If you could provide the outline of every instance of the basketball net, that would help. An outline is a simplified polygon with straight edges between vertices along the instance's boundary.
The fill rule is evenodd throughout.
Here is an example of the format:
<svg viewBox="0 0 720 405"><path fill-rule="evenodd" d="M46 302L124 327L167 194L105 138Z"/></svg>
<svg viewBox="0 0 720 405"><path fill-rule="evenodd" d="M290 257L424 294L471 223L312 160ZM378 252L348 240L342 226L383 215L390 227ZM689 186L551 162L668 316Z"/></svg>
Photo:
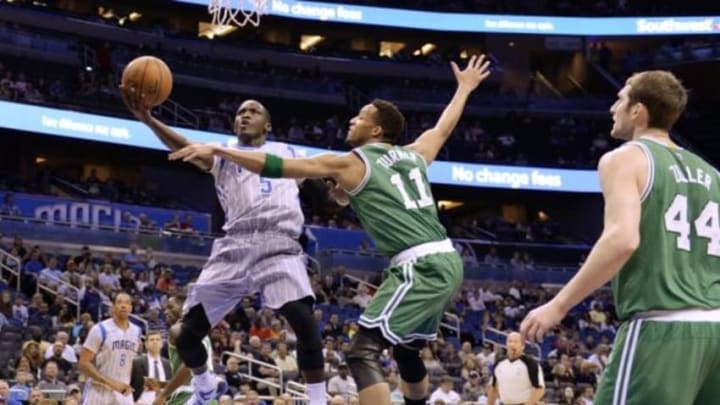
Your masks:
<svg viewBox="0 0 720 405"><path fill-rule="evenodd" d="M218 26L235 25L242 27L250 24L256 27L260 25L260 19L262 15L266 14L268 0L209 0L208 12L212 15L212 26Z"/></svg>

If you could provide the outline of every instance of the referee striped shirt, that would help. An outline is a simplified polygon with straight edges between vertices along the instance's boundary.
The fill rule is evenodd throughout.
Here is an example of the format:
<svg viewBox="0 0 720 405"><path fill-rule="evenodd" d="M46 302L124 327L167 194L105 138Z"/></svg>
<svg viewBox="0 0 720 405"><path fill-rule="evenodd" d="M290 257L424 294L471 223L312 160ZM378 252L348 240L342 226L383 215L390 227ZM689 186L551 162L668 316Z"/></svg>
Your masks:
<svg viewBox="0 0 720 405"><path fill-rule="evenodd" d="M534 390L545 386L542 369L536 360L526 355L523 355L514 360L506 358L498 362L494 368L491 383L496 390L502 403L506 405L510 405L523 404L530 400Z"/></svg>

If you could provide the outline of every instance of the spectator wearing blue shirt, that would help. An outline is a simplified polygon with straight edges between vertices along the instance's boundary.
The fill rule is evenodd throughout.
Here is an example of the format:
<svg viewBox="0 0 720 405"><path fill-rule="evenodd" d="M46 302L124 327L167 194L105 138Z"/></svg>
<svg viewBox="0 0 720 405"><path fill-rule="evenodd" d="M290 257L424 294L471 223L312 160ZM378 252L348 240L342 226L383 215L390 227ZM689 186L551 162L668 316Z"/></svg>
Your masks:
<svg viewBox="0 0 720 405"><path fill-rule="evenodd" d="M48 286L54 289L61 283L61 279L63 272L57 268L57 259L53 257L48 262L47 267L46 267L40 271L38 279L41 284Z"/></svg>
<svg viewBox="0 0 720 405"><path fill-rule="evenodd" d="M15 401L19 402L22 401L28 401L30 396L30 388L27 383L31 378L28 372L24 371L17 371L15 378L15 383L10 389L9 398L10 396L10 402Z"/></svg>
<svg viewBox="0 0 720 405"><path fill-rule="evenodd" d="M139 255L137 251L138 247L137 244L132 243L129 247L129 252L123 256L123 260L127 265L130 268L137 272L145 269L145 266L140 255Z"/></svg>
<svg viewBox="0 0 720 405"><path fill-rule="evenodd" d="M44 267L42 262L40 258L40 254L37 250L31 253L29 260L23 265L23 273L29 273L33 274L35 278Z"/></svg>
<svg viewBox="0 0 720 405"><path fill-rule="evenodd" d="M0 398L4 399L4 404L7 405L22 405L22 403L21 402L10 397L10 389L8 383L4 380L0 380Z"/></svg>
<svg viewBox="0 0 720 405"><path fill-rule="evenodd" d="M7 193L4 197L2 206L0 206L0 216L4 217L17 218L23 216L22 212L19 206L15 202L14 195L11 193Z"/></svg>

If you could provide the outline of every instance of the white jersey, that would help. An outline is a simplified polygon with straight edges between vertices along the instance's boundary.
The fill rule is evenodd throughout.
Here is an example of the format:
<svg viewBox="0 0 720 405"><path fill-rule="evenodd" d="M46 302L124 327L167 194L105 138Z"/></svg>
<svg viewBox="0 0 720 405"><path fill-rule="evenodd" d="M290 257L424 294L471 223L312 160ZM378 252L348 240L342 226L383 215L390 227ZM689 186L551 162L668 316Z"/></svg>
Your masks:
<svg viewBox="0 0 720 405"><path fill-rule="evenodd" d="M274 179L264 178L216 155L211 172L215 179L216 191L225 214L225 223L222 229L229 235L240 235L253 232L270 230L287 235L296 240L301 234L304 218L300 205L297 179ZM285 158L295 158L295 151L287 144L275 142L267 142L259 147L239 146L236 139L228 143L228 147L266 152Z"/></svg>
<svg viewBox="0 0 720 405"><path fill-rule="evenodd" d="M121 329L111 317L93 326L88 334L83 347L95 353L95 365L99 372L105 376L114 380L129 384L131 380L132 362L137 353L140 346L142 332L138 326L130 322L128 329ZM94 395L104 398L108 393L107 387L94 383L88 378L84 403L93 403L90 397Z"/></svg>

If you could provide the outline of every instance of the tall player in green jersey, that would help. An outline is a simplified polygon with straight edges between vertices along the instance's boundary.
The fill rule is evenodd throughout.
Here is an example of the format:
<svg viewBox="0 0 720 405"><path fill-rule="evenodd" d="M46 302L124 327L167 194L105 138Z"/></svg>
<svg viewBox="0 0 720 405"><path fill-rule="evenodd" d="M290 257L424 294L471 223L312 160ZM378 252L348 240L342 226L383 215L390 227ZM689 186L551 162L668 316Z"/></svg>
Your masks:
<svg viewBox="0 0 720 405"><path fill-rule="evenodd" d="M173 372L173 377L164 385L152 405L184 405L191 399L193 392L193 388L191 384L192 374L190 369L186 368L175 346L175 342L180 331L183 305L186 297L182 294L178 294L169 298L166 305L165 314L167 324L171 325L168 336L168 350ZM213 369L212 358L212 348L210 339L207 335L201 342L208 354L208 364L209 369ZM207 405L217 405L217 400L211 400ZM156 383L152 380L151 384Z"/></svg>
<svg viewBox="0 0 720 405"><path fill-rule="evenodd" d="M598 405L614 404L645 405L719 403L720 392L720 177L715 169L696 155L677 146L669 137L669 131L685 108L687 96L682 84L668 71L649 71L632 75L618 95L618 99L611 109L614 122L611 136L629 142L602 157L598 168L605 201L605 222L602 234L579 272L550 302L530 312L521 325L521 333L537 340L565 316L568 310L612 278L618 317L624 322L618 333L609 365L603 377L594 403Z"/></svg>
<svg viewBox="0 0 720 405"><path fill-rule="evenodd" d="M469 95L489 74L489 64L483 56L472 57L465 71L453 63L452 68L458 84L456 93L433 128L425 132L407 147L395 145L404 132L405 118L392 103L378 99L363 107L351 121L347 140L354 148L352 152L342 155L326 154L307 159L282 159L273 155L205 145L195 145L170 154L171 159L189 160L199 156L218 155L266 177L319 178L333 177L341 194L348 199L379 252L391 258L391 267L386 270L384 280L360 320L362 327L355 337L347 360L358 387L361 405L390 405L390 390L385 381L379 359L382 351L392 344L402 380L401 388L407 405L426 404L428 384L427 373L419 355L419 345L434 338L445 308L463 280L462 262L440 223L427 178L427 168L457 125Z"/></svg>

